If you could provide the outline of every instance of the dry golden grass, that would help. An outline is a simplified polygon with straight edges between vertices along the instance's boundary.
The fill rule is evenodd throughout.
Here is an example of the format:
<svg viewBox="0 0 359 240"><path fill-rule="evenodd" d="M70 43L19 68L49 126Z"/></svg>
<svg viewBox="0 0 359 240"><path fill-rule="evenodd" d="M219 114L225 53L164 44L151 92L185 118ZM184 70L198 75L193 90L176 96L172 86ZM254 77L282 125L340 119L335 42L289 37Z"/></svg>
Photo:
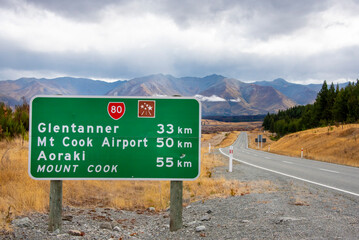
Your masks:
<svg viewBox="0 0 359 240"><path fill-rule="evenodd" d="M216 147L224 141L228 135L228 133L226 132L217 132L219 133L203 134L202 135L202 136L207 135L211 135L211 138L207 139L206 137L202 137L201 146L204 147L208 147L210 143L211 147Z"/></svg>
<svg viewBox="0 0 359 240"><path fill-rule="evenodd" d="M35 181L30 178L27 173L28 143L18 139L11 142L4 141L0 142L0 185L1 183L0 192L0 227L9 222L15 215L23 213L26 210L44 211L48 205L48 195L49 181Z"/></svg>
<svg viewBox="0 0 359 240"><path fill-rule="evenodd" d="M208 133L229 132L236 131L251 130L261 128L262 122L223 122L214 120L202 119L202 133Z"/></svg>
<svg viewBox="0 0 359 240"><path fill-rule="evenodd" d="M235 131L228 133L228 134L224 140L217 146L220 148L227 147L231 145L237 140L238 136L240 133L240 131Z"/></svg>
<svg viewBox="0 0 359 240"><path fill-rule="evenodd" d="M267 138L268 143L264 145L263 150L268 151L268 147L270 146L270 152L278 153L279 154L300 157L301 153L301 148L303 148L303 152L304 158L312 159L351 166L359 167L359 124L347 124L349 125L327 127L312 129L291 134L286 136L275 142L270 141L268 134L264 134ZM254 139L257 133L252 133L250 139L250 147L255 148L257 147Z"/></svg>
<svg viewBox="0 0 359 240"><path fill-rule="evenodd" d="M21 215L34 211L43 212L48 211L49 197L49 181L31 179L28 175L28 142L23 143L21 140L17 139L11 142L0 141L0 155L1 159L0 166L0 228L6 227L11 220L17 215ZM88 208L86 207L111 207L123 209L144 209L150 207L154 207L158 210L166 209L169 205L170 191L170 181L63 181L63 203L65 207L67 205ZM225 165L222 160L214 154L208 154L207 146L201 149L201 173L199 178L194 181L185 181L183 194L184 204L188 204L193 201L201 200L216 197L224 197L247 194L255 188L257 183L243 183L233 180L230 181L223 178L213 178L212 171L213 167ZM230 145L235 139L238 133L229 134L221 140L220 146ZM202 140L209 141L217 136L216 134L202 135Z"/></svg>
<svg viewBox="0 0 359 240"><path fill-rule="evenodd" d="M206 141L211 140L215 135L216 137L216 133L213 133L209 134L202 134L201 139L201 141L202 143Z"/></svg>
<svg viewBox="0 0 359 240"><path fill-rule="evenodd" d="M202 124L207 125L225 126L227 125L236 126L242 126L246 128L257 127L261 127L262 123L262 122L259 121L255 122L226 122L214 120L204 119L202 119Z"/></svg>

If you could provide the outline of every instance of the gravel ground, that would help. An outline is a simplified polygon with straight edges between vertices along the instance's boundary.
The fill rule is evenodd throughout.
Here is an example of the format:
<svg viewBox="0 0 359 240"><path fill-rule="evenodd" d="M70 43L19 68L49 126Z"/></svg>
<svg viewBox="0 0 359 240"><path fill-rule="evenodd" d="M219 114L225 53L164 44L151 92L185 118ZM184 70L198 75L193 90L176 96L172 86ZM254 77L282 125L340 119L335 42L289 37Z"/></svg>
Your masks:
<svg viewBox="0 0 359 240"><path fill-rule="evenodd" d="M195 202L183 209L183 221L185 226L180 230L173 232L169 232L169 212L154 212L153 210L132 212L107 208L85 209L65 207L63 213L64 218L62 231L51 233L47 231L48 218L47 214L35 213L18 219L13 222L14 233L6 235L0 235L3 239L155 239L359 239L359 198L288 178L241 164L235 163L232 173L228 173L226 167L217 168L214 172L214 176L223 176L229 179L237 179L241 181L269 181L271 191L261 191L239 196ZM74 236L69 234L69 230L77 230L76 234L81 234L84 236ZM227 160L223 156L223 162Z"/></svg>

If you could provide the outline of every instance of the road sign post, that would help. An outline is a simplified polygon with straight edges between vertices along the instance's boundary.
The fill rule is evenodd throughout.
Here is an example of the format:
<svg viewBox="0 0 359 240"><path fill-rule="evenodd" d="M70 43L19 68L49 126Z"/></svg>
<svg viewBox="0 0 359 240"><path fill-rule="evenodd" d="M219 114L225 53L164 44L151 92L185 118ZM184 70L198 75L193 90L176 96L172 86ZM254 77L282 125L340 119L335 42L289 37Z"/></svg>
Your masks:
<svg viewBox="0 0 359 240"><path fill-rule="evenodd" d="M262 140L263 136L262 135L258 135L258 149L259 147L259 141L261 144L261 150L262 148Z"/></svg>
<svg viewBox="0 0 359 240"><path fill-rule="evenodd" d="M61 218L61 205L62 196L59 192L60 180L167 180L174 181L174 186L178 186L177 182L196 179L200 173L200 155L201 119L200 102L193 98L167 98L103 97L59 96L39 96L32 99L30 106L29 175L33 178L39 180L52 180L51 185L56 194L50 196L50 202L55 201L54 219ZM58 228L56 219L54 224L50 223L49 229Z"/></svg>
<svg viewBox="0 0 359 240"><path fill-rule="evenodd" d="M176 231L182 228L183 223L182 216L183 204L182 206L183 200L183 181L171 181L170 188L170 193L171 191L170 198L170 231Z"/></svg>
<svg viewBox="0 0 359 240"><path fill-rule="evenodd" d="M50 183L50 190L49 215L49 225L48 230L52 232L56 230L57 229L62 230L62 180L51 180Z"/></svg>

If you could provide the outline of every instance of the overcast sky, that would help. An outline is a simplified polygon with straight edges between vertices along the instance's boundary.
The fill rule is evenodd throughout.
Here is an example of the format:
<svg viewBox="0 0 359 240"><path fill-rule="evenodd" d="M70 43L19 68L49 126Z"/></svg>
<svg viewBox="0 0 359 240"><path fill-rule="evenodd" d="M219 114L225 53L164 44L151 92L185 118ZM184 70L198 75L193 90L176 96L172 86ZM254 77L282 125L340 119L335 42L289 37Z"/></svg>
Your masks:
<svg viewBox="0 0 359 240"><path fill-rule="evenodd" d="M220 1L202 0L161 1L123 0L0 0L0 80L16 79L22 77L44 77L49 78L61 76L86 77L96 79L128 79L158 73L170 74L177 77L192 76L202 77L214 73L244 81L271 80L280 77L293 82L307 83L312 82L321 83L325 80L342 82L359 78L359 0L302 0L298 1L284 0L224 0Z"/></svg>

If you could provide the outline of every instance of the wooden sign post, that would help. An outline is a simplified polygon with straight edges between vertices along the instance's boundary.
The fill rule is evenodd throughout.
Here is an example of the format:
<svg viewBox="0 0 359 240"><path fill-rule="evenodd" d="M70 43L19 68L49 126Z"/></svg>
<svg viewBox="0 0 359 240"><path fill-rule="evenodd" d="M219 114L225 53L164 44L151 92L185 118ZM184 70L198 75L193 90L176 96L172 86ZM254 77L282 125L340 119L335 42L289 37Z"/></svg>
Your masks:
<svg viewBox="0 0 359 240"><path fill-rule="evenodd" d="M49 206L50 210L49 217L49 225L48 230L52 232L58 229L61 231L62 229L62 180L51 180L50 183L50 199Z"/></svg>
<svg viewBox="0 0 359 240"><path fill-rule="evenodd" d="M183 223L182 220L182 216L183 204L182 206L183 198L183 181L171 181L170 190L170 231L176 231L182 228Z"/></svg>

